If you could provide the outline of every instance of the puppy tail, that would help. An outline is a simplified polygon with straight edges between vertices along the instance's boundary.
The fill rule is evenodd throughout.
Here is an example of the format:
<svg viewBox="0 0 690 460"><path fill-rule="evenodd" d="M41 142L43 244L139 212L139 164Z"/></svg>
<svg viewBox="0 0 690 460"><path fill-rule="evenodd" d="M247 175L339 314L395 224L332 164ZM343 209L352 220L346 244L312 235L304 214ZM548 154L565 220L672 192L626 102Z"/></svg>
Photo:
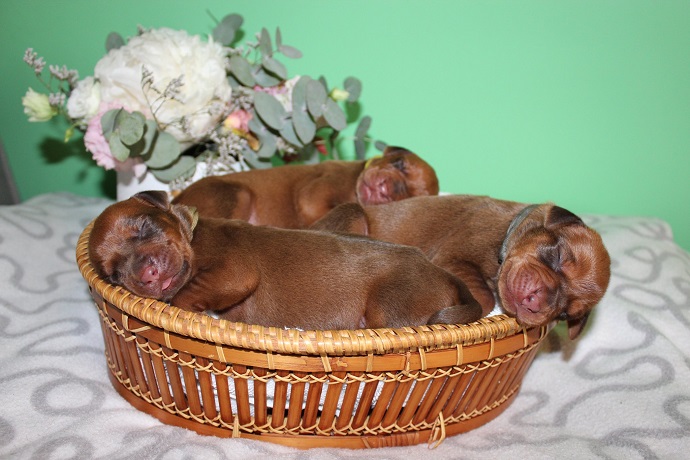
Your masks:
<svg viewBox="0 0 690 460"><path fill-rule="evenodd" d="M433 314L428 321L427 324L466 324L479 320L483 315L481 306L476 302L465 305L456 305L447 307L440 310Z"/></svg>

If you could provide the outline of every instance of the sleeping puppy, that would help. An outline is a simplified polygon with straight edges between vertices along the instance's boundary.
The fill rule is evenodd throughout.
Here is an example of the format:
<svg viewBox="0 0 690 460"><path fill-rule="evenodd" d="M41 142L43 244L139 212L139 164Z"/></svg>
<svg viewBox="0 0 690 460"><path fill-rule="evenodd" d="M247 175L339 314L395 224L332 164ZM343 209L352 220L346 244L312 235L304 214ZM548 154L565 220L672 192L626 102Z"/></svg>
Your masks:
<svg viewBox="0 0 690 460"><path fill-rule="evenodd" d="M174 199L174 203L195 206L201 216L239 219L258 225L269 225L284 228L306 228L338 204L349 202L358 202L364 205L374 205L421 195L437 195L439 190L438 180L432 167L415 154L405 149L397 147L387 147L382 156L365 161L328 161L312 165L289 165L261 170L254 170L204 178L190 185Z"/></svg>
<svg viewBox="0 0 690 460"><path fill-rule="evenodd" d="M215 311L221 318L258 325L307 329L347 329L409 326L438 323L467 323L481 318L481 307L463 283L447 272L431 264L418 249L381 242L358 236L345 236L305 230L292 230L253 225L239 220L198 217L191 207L169 203L166 192L141 192L130 199L110 205L95 219L89 240L89 259L96 272L108 282L122 286L137 295L171 302L174 306L193 311Z"/></svg>
<svg viewBox="0 0 690 460"><path fill-rule="evenodd" d="M482 305L485 315L491 312L497 302L520 323L526 326L544 325L554 320L567 320L570 339L580 334L592 309L603 297L610 279L610 258L598 233L586 226L580 218L568 211L552 204L530 205L478 196L456 195L448 196L420 197L378 206L363 207L357 204L346 204L335 209L314 225L314 229L356 233L391 242L419 247L433 263L449 271L465 282L474 296Z"/></svg>

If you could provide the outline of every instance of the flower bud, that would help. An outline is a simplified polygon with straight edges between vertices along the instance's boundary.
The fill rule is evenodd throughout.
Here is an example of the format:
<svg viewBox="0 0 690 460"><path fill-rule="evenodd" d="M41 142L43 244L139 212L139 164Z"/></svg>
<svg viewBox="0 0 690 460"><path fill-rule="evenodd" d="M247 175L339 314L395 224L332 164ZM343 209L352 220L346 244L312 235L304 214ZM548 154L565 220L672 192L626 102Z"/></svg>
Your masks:
<svg viewBox="0 0 690 460"><path fill-rule="evenodd" d="M47 121L59 113L57 107L51 106L47 95L35 92L32 88L30 88L22 99L22 103L24 107L24 113L29 116L29 122L38 122Z"/></svg>
<svg viewBox="0 0 690 460"><path fill-rule="evenodd" d="M338 101L342 101L346 100L349 96L349 92L341 89L335 88L333 88L330 93L329 95L333 100Z"/></svg>

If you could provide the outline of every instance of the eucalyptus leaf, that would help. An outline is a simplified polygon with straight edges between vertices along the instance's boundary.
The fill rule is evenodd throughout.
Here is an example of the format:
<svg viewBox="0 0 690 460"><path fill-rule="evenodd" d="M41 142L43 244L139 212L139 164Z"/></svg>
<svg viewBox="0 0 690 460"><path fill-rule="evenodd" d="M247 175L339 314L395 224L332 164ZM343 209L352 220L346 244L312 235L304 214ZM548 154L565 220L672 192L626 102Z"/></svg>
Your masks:
<svg viewBox="0 0 690 460"><path fill-rule="evenodd" d="M303 109L297 110L293 109L292 118L292 124L297 135L302 144L310 143L314 138L316 131L316 124L307 111Z"/></svg>
<svg viewBox="0 0 690 460"><path fill-rule="evenodd" d="M144 161L149 168L157 169L166 168L175 162L180 155L180 147L179 143L171 134L164 132L158 132L154 139L153 143Z"/></svg>
<svg viewBox="0 0 690 460"><path fill-rule="evenodd" d="M278 85L282 80L265 71L262 66L258 65L254 69L252 74L257 84L262 87L270 87Z"/></svg>
<svg viewBox="0 0 690 460"><path fill-rule="evenodd" d="M356 129L355 134L355 139L364 140L371 125L372 118L368 116L364 116L360 121Z"/></svg>
<svg viewBox="0 0 690 460"><path fill-rule="evenodd" d="M307 101L307 88L311 78L307 76L301 76L293 88L292 93L292 122L296 133L301 142L306 144L312 141L316 131L316 124L308 112Z"/></svg>
<svg viewBox="0 0 690 460"><path fill-rule="evenodd" d="M231 74L230 73L227 77L227 80L233 90L234 90L238 89L241 85L237 78Z"/></svg>
<svg viewBox="0 0 690 460"><path fill-rule="evenodd" d="M307 110L307 100L306 102L307 86L311 79L307 76L301 76L295 84L292 90L292 112L300 111L300 110L304 111Z"/></svg>
<svg viewBox="0 0 690 460"><path fill-rule="evenodd" d="M276 28L275 39L276 47L279 49L282 45L282 35L279 27Z"/></svg>
<svg viewBox="0 0 690 460"><path fill-rule="evenodd" d="M331 154L334 160L335 159L340 159L340 156L338 148L336 141L339 134L339 131L335 130L333 130L328 137L331 148Z"/></svg>
<svg viewBox="0 0 690 460"><path fill-rule="evenodd" d="M334 130L338 131L342 131L347 127L346 118L345 114L338 104L331 99L327 98L323 114L324 117L329 126L331 126Z"/></svg>
<svg viewBox="0 0 690 460"><path fill-rule="evenodd" d="M145 156L150 149L158 128L154 120L145 120L143 134L136 142L127 145L129 149L129 157L132 158Z"/></svg>
<svg viewBox="0 0 690 460"><path fill-rule="evenodd" d="M286 123L280 131L281 137L289 143L298 147L301 147L303 144L297 135L293 123Z"/></svg>
<svg viewBox="0 0 690 460"><path fill-rule="evenodd" d="M264 56L272 56L273 52L270 35L266 28L262 28L259 38L259 48L261 52Z"/></svg>
<svg viewBox="0 0 690 460"><path fill-rule="evenodd" d="M322 83L323 82L309 79L306 90L307 106L310 113L316 119L322 116L326 100L328 96L325 88Z"/></svg>
<svg viewBox="0 0 690 460"><path fill-rule="evenodd" d="M125 161L129 157L130 149L122 143L120 138L117 132L113 132L108 141L108 143L112 156L119 161Z"/></svg>
<svg viewBox="0 0 690 460"><path fill-rule="evenodd" d="M249 130L258 136L264 135L264 134L269 132L265 125L256 117L252 117L248 122L248 126Z"/></svg>
<svg viewBox="0 0 690 460"><path fill-rule="evenodd" d="M302 52L296 48L293 47L288 45L281 45L277 46L277 51L278 51L285 56L289 58L296 59L298 59L302 57Z"/></svg>
<svg viewBox="0 0 690 460"><path fill-rule="evenodd" d="M350 102L356 102L359 98L361 94L362 86L361 81L354 77L348 77L344 82L344 88L349 94L347 101Z"/></svg>
<svg viewBox="0 0 690 460"><path fill-rule="evenodd" d="M374 145L376 149L383 152L386 148L388 146L387 143L386 143L382 141L375 141Z"/></svg>
<svg viewBox="0 0 690 460"><path fill-rule="evenodd" d="M249 121L248 126L251 132L255 134L259 141L259 149L256 156L263 158L270 158L275 154L277 146L277 140L274 134L270 132L268 129L256 116Z"/></svg>
<svg viewBox="0 0 690 460"><path fill-rule="evenodd" d="M101 119L101 126L104 137L107 140L109 140L115 128L115 122L117 115L124 109L113 109L104 113Z"/></svg>
<svg viewBox="0 0 690 460"><path fill-rule="evenodd" d="M229 45L234 41L237 31L241 28L243 21L242 15L234 14L230 14L225 16L217 26L213 29L212 36L215 41L224 45Z"/></svg>
<svg viewBox="0 0 690 460"><path fill-rule="evenodd" d="M236 79L245 86L252 87L257 83L253 75L251 64L243 57L239 55L233 55L229 60L228 67L229 65L229 70Z"/></svg>
<svg viewBox="0 0 690 460"><path fill-rule="evenodd" d="M271 158L275 154L277 147L277 139L274 135L269 132L258 136L260 143L260 148L256 153L259 158Z"/></svg>
<svg viewBox="0 0 690 460"><path fill-rule="evenodd" d="M285 80L287 77L287 69L282 63L275 59L269 56L262 56L262 67L268 72L275 75L282 80Z"/></svg>
<svg viewBox="0 0 690 460"><path fill-rule="evenodd" d="M256 152L254 152L251 148L247 147L243 151L243 156L246 162L254 169L266 169L272 167L272 163L269 158L269 160L263 160L257 156Z"/></svg>
<svg viewBox="0 0 690 460"><path fill-rule="evenodd" d="M161 182L168 183L175 179L182 177L187 178L192 176L196 169L196 162L194 158L190 156L180 156L178 160L166 168L156 169L149 167L149 171Z"/></svg>
<svg viewBox="0 0 690 460"><path fill-rule="evenodd" d="M115 32L112 32L107 36L105 45L106 51L111 51L109 50L117 49L125 45L125 41L123 37L119 34Z"/></svg>
<svg viewBox="0 0 690 460"><path fill-rule="evenodd" d="M143 138L142 139L143 144L141 147L141 153L139 153L140 156L144 156L148 153L157 137L158 131L158 126L154 120L146 120L146 125Z"/></svg>
<svg viewBox="0 0 690 460"><path fill-rule="evenodd" d="M354 141L354 145L356 157L358 160L362 160L365 158L366 152L366 144L364 140L360 138L356 138Z"/></svg>
<svg viewBox="0 0 690 460"><path fill-rule="evenodd" d="M136 111L131 113L123 110L117 116L115 122L116 127L114 128L118 131L121 142L126 145L132 145L138 142L143 137L145 127L146 119L142 113Z"/></svg>
<svg viewBox="0 0 690 460"><path fill-rule="evenodd" d="M260 91L254 91L254 103L255 109L259 117L270 127L277 130L281 130L286 123L287 113L280 102L273 96Z"/></svg>

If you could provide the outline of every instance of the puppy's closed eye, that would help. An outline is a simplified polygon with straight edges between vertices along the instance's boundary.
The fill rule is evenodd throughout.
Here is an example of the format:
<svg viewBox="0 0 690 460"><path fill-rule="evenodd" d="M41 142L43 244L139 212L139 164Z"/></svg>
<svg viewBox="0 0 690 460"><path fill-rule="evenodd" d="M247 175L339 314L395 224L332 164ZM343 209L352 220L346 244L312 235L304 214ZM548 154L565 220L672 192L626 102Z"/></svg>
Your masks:
<svg viewBox="0 0 690 460"><path fill-rule="evenodd" d="M404 173L406 171L407 167L406 161L403 157L399 157L392 161L391 164L393 167Z"/></svg>
<svg viewBox="0 0 690 460"><path fill-rule="evenodd" d="M155 236L159 229L148 216L140 216L132 222L130 224L128 227L128 232L131 239L138 240L144 240Z"/></svg>
<svg viewBox="0 0 690 460"><path fill-rule="evenodd" d="M156 234L157 229L152 223L149 219L144 219L138 226L137 237L141 239L146 239L151 237Z"/></svg>
<svg viewBox="0 0 690 460"><path fill-rule="evenodd" d="M559 244L558 243L554 245L546 245L539 247L538 252L539 259L546 265L554 271L556 272L560 272L562 265L563 260L562 257L562 252Z"/></svg>

